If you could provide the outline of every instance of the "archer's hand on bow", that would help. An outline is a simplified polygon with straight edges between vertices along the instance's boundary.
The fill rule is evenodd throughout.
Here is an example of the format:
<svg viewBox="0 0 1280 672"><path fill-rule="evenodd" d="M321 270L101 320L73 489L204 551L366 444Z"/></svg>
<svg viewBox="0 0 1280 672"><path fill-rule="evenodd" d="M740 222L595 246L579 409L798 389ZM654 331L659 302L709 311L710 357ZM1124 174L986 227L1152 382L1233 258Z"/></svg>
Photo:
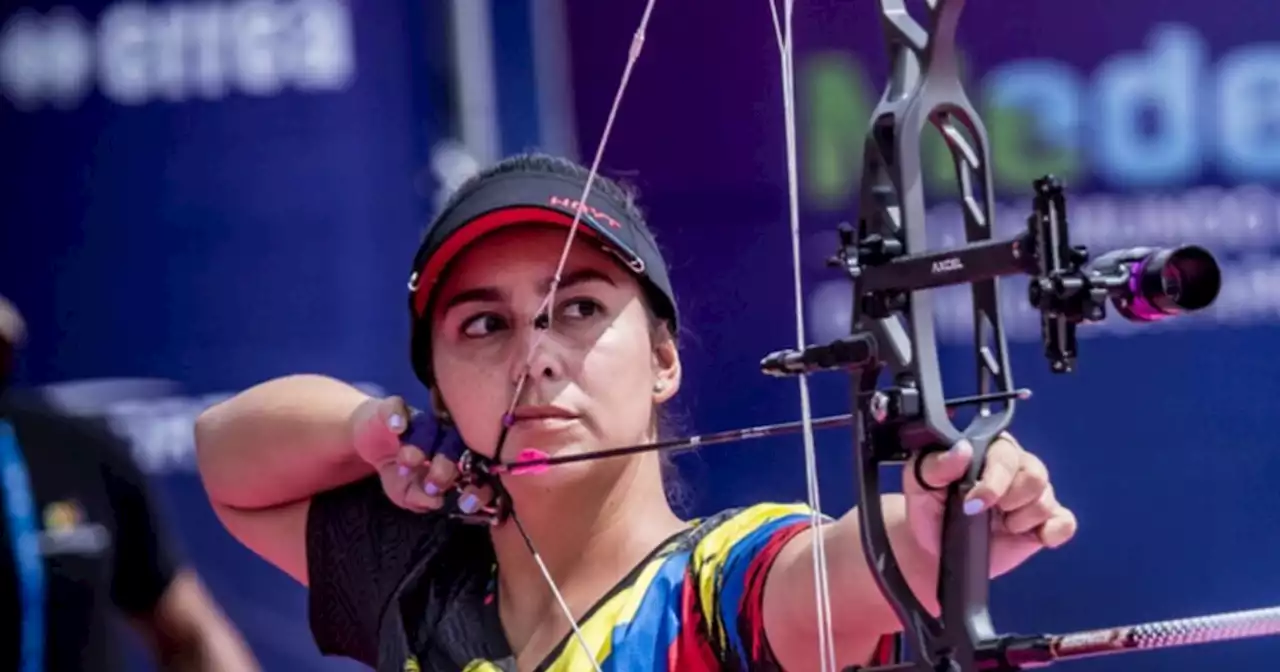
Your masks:
<svg viewBox="0 0 1280 672"><path fill-rule="evenodd" d="M965 512L973 515L992 510L991 577L999 576L1013 569L1044 548L1055 548L1069 541L1077 530L1077 520L1073 512L1057 501L1047 468L1039 458L1027 451L1008 433L1002 433L988 448L983 475L965 499ZM973 447L966 441L962 441L948 451L927 454L918 471L910 463L904 472L903 491L907 501L907 518L913 537L923 550L935 556L939 553L942 524L947 485L962 479L972 459ZM929 488L911 476L917 473Z"/></svg>

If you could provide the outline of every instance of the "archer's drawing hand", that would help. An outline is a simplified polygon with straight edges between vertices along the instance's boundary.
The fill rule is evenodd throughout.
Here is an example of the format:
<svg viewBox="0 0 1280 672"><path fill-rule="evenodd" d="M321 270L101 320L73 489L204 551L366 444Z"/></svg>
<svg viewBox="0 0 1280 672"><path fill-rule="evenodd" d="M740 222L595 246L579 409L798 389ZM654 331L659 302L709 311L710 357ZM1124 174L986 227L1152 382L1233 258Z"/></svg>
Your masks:
<svg viewBox="0 0 1280 672"><path fill-rule="evenodd" d="M376 469L387 497L399 507L421 513L440 509L444 506L446 493L458 486L459 471L455 459L464 447L455 429L441 427L431 411L413 413L400 397L381 398L372 398L366 401L352 414L350 422L353 442L359 456ZM491 489L466 486L459 493L458 505L465 513L473 513L492 499Z"/></svg>
<svg viewBox="0 0 1280 672"><path fill-rule="evenodd" d="M1039 458L1022 448L1010 434L1004 432L989 446L982 476L966 498L966 512L972 514L992 510L991 576L998 576L1013 569L1044 548L1056 548L1070 540L1076 532L1077 520L1073 512L1057 501L1047 468ZM907 464L903 481L908 520L915 540L928 552L936 556L939 551L946 491L926 489L912 477L915 464ZM942 487L962 479L972 459L973 447L963 440L949 451L927 454L918 472L929 486Z"/></svg>

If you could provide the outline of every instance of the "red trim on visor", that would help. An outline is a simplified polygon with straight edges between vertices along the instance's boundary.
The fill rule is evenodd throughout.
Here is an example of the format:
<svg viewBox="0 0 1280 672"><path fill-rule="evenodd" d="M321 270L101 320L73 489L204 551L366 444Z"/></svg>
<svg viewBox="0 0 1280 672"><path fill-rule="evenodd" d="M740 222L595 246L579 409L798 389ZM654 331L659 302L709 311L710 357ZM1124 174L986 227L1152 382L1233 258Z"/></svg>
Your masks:
<svg viewBox="0 0 1280 672"><path fill-rule="evenodd" d="M494 210L466 222L447 238L429 258L418 277L418 285L414 297L414 311L418 319L422 317L435 282L448 264L466 247L484 235L512 225L542 223L559 225L567 228L573 224L574 216L549 208L530 206L519 206ZM596 239L600 239L583 218L579 223L580 231Z"/></svg>

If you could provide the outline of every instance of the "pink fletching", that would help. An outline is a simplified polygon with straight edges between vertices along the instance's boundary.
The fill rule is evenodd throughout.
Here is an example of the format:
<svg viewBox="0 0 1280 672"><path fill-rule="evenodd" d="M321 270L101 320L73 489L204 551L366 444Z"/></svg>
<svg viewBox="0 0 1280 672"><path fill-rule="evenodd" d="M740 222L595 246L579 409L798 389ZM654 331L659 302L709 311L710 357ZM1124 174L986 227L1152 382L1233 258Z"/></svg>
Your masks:
<svg viewBox="0 0 1280 672"><path fill-rule="evenodd" d="M516 465L512 467L510 473L513 475L525 475L541 473L548 469L546 462L549 458L548 454L539 450L530 448L526 448L518 453L516 461Z"/></svg>

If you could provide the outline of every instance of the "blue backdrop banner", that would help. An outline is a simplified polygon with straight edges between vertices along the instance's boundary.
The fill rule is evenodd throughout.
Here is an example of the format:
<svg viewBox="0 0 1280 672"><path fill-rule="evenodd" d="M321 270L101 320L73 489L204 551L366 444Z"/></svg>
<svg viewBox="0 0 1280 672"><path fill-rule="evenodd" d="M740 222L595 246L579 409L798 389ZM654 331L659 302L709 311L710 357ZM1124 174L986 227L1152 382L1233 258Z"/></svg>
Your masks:
<svg viewBox="0 0 1280 672"><path fill-rule="evenodd" d="M210 511L192 464L191 421L207 404L271 376L313 370L424 401L408 365L404 282L424 219L440 191L495 154L574 143L548 140L549 127L577 117L577 143L588 160L596 146L644 1L565 0L573 105L549 104L554 46L532 38L558 2L263 0L252 2L28 2L25 9L0 11L0 223L0 289L26 312L33 336L20 373L26 383L51 384L66 404L111 418L155 480L183 546L270 671L349 667L319 658L306 627L304 590L229 539ZM1075 2L969 3L960 39L971 94L989 123L1000 203L997 229L1011 236L1028 212L1031 179L1053 171L1069 182L1073 234L1096 250L1187 241L1206 245L1223 259L1226 278L1219 304L1202 315L1136 329L1117 320L1082 330L1080 370L1068 377L1049 375L1022 280L1004 286L1016 384L1036 393L1019 407L1015 431L1053 470L1060 498L1081 518L1079 538L995 583L992 607L1001 630L1060 631L1280 603L1273 512L1280 503L1271 411L1280 392L1280 361L1273 346L1280 304L1280 12L1271 0ZM688 430L709 431L798 418L796 385L760 375L759 358L794 343L782 101L778 55L767 5L729 2L658 3L603 165L634 184L671 263L684 323L685 386L678 398ZM833 338L848 328L848 283L822 265L836 243L834 226L854 216L862 136L886 73L883 43L871 3L797 2L796 31L806 319L811 341ZM763 499L804 499L800 442L778 438L680 456L691 514ZM1077 663L1071 668L1098 672L1230 669L1264 665L1280 654L1280 642L1267 640ZM941 291L938 307L949 393L962 394L972 373L964 295ZM855 502L849 432L834 430L819 437L824 507L839 515ZM931 245L954 245L961 230L941 143L927 147ZM812 379L816 414L846 412L849 380L833 374Z"/></svg>

